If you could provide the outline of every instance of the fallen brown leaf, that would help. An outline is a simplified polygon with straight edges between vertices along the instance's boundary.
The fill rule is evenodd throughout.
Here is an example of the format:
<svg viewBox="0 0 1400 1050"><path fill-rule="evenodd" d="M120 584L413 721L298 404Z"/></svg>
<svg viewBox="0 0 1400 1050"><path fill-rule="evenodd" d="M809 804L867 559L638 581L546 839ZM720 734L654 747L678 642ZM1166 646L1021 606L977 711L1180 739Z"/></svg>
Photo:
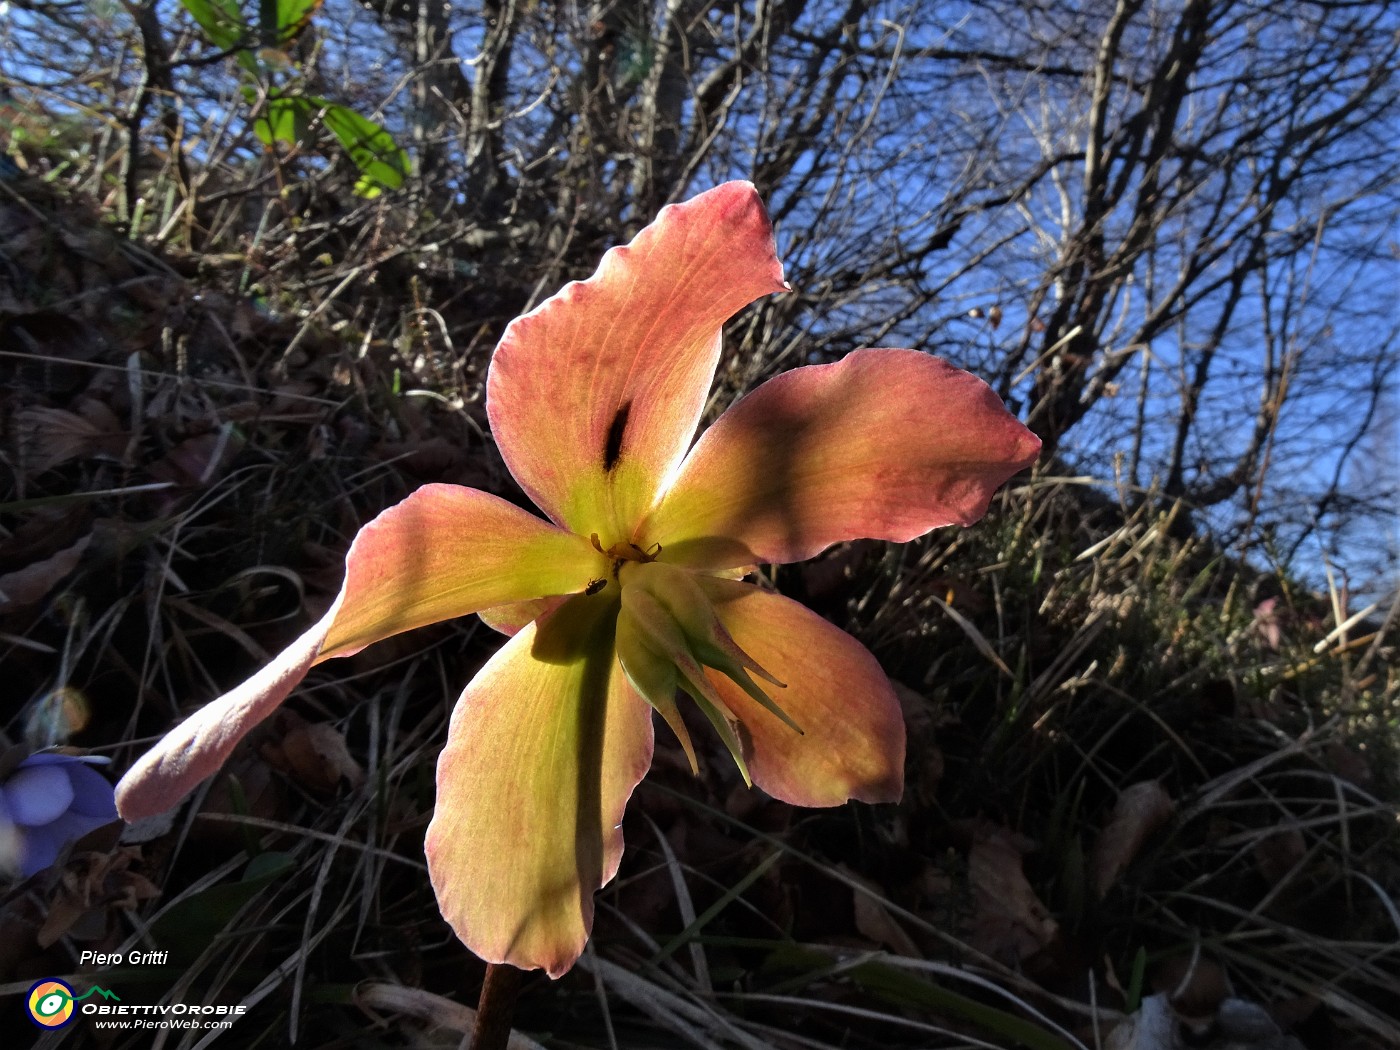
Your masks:
<svg viewBox="0 0 1400 1050"><path fill-rule="evenodd" d="M364 770L351 754L342 733L327 722L308 723L292 712L284 710L276 716L283 733L262 744L260 750L263 757L270 765L290 774L305 787L317 794L332 794L343 782L353 787L364 783Z"/></svg>
<svg viewBox="0 0 1400 1050"><path fill-rule="evenodd" d="M853 901L853 918L856 929L862 936L896 954L912 958L923 958L922 953L909 935L878 899L883 892L879 885L857 875L843 864L837 866L847 879L871 891L867 893L852 887Z"/></svg>
<svg viewBox="0 0 1400 1050"><path fill-rule="evenodd" d="M1231 990L1228 974L1217 961L1199 954L1169 956L1153 970L1151 981L1152 987L1167 999L1176 1013L1189 1024L1196 1026L1212 1018Z"/></svg>
<svg viewBox="0 0 1400 1050"><path fill-rule="evenodd" d="M1324 752L1324 760L1334 773L1342 779L1366 791L1373 791L1376 786L1376 778L1365 755L1354 747L1339 741L1334 741L1328 744Z"/></svg>
<svg viewBox="0 0 1400 1050"><path fill-rule="evenodd" d="M99 402L88 399L83 404L81 413L43 406L29 406L16 413L14 422L24 469L31 474L41 474L75 458L103 454L120 458L125 446L127 438L114 414Z"/></svg>
<svg viewBox="0 0 1400 1050"><path fill-rule="evenodd" d="M1175 813L1175 805L1161 784L1154 780L1131 785L1120 794L1106 825L1095 843L1090 860L1091 879L1097 896L1103 897L1133 861L1148 838Z"/></svg>
<svg viewBox="0 0 1400 1050"><path fill-rule="evenodd" d="M181 486L203 487L223 474L243 446L243 438L228 424L215 432L203 434L188 439L173 447L164 457L148 468L152 477Z"/></svg>
<svg viewBox="0 0 1400 1050"><path fill-rule="evenodd" d="M1005 828L986 824L977 829L968 859L968 878L973 893L975 909L971 924L970 937L974 947L1000 960L1014 964L1023 961L1049 945L1059 932L1058 924L1038 897L1024 874L1022 857L1034 847L1032 841Z"/></svg>
<svg viewBox="0 0 1400 1050"><path fill-rule="evenodd" d="M36 943L45 949L64 936L90 941L102 939L116 927L115 911L132 910L142 902L159 896L160 890L149 880L131 867L140 860L141 850L135 847L120 847L104 851L91 850L76 852L61 869L43 923L36 936Z"/></svg>
<svg viewBox="0 0 1400 1050"><path fill-rule="evenodd" d="M83 553L89 545L90 536L86 536L67 548L18 570L0 576L0 613L7 613L39 602L63 579L76 569Z"/></svg>

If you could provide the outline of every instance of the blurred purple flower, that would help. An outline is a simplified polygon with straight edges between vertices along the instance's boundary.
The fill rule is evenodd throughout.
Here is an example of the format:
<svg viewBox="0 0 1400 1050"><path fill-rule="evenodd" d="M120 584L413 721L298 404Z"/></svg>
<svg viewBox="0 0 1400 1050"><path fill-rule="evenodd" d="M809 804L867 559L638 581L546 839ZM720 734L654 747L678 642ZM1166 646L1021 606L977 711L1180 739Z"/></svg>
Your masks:
<svg viewBox="0 0 1400 1050"><path fill-rule="evenodd" d="M0 873L17 871L27 877L51 865L65 846L117 818L113 785L89 765L106 760L56 753L37 753L25 758L0 779Z"/></svg>

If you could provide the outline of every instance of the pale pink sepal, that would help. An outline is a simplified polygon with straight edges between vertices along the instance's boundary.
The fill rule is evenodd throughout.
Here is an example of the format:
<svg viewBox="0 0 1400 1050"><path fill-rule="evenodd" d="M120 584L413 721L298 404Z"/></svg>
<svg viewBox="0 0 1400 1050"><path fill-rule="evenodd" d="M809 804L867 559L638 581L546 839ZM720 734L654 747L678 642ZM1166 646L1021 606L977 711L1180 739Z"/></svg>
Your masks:
<svg viewBox="0 0 1400 1050"><path fill-rule="evenodd" d="M719 359L721 326L737 311L761 296L786 289L766 212L752 184L732 181L665 210L628 245L609 250L591 279L570 284L532 312L511 322L494 353L488 377L487 404L491 428L511 473L550 519L585 537L597 532L605 547L627 539L691 443Z"/></svg>
<svg viewBox="0 0 1400 1050"><path fill-rule="evenodd" d="M724 625L739 646L758 663L781 677L786 687L769 689L774 700L802 730L800 735L723 674L709 672L710 681L742 724L740 735L752 781L775 798L804 807L831 807L852 799L873 803L898 801L903 791L905 740L904 718L891 684L872 654L854 638L798 603L750 584L705 576L697 577Z"/></svg>
<svg viewBox="0 0 1400 1050"><path fill-rule="evenodd" d="M130 823L174 807L202 781L216 773L243 737L260 722L269 716L304 678L314 662L340 604L339 598L325 616L246 682L200 709L168 734L129 769L116 786L116 802L120 816Z"/></svg>
<svg viewBox="0 0 1400 1050"><path fill-rule="evenodd" d="M833 364L803 367L780 374L734 404L700 438L680 469L677 480L638 531L634 541L644 547L662 542L665 560L702 568L799 561L813 556L834 543L861 537L906 542L942 525L969 525L983 515L996 488L1036 459L1041 445L983 381L932 356L910 350L857 350Z"/></svg>

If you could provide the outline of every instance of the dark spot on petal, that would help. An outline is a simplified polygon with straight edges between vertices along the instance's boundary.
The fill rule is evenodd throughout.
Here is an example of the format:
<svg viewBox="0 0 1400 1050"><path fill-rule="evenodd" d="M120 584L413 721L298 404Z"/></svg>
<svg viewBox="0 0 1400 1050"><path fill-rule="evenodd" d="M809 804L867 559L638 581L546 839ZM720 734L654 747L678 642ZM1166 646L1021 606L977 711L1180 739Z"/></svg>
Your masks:
<svg viewBox="0 0 1400 1050"><path fill-rule="evenodd" d="M603 466L605 471L610 472L616 465L620 458L622 449L625 431L630 413L632 402L628 401L619 407L609 428L606 440L603 458Z"/></svg>

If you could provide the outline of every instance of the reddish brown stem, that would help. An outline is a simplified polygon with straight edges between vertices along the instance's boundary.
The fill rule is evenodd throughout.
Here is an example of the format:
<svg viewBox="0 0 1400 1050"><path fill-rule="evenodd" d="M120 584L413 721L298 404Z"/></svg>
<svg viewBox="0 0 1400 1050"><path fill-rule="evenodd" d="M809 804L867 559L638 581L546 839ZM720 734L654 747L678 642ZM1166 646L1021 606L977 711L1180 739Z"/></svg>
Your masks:
<svg viewBox="0 0 1400 1050"><path fill-rule="evenodd" d="M488 964L479 1002L476 1021L469 1044L470 1050L507 1050L522 971L508 964Z"/></svg>

